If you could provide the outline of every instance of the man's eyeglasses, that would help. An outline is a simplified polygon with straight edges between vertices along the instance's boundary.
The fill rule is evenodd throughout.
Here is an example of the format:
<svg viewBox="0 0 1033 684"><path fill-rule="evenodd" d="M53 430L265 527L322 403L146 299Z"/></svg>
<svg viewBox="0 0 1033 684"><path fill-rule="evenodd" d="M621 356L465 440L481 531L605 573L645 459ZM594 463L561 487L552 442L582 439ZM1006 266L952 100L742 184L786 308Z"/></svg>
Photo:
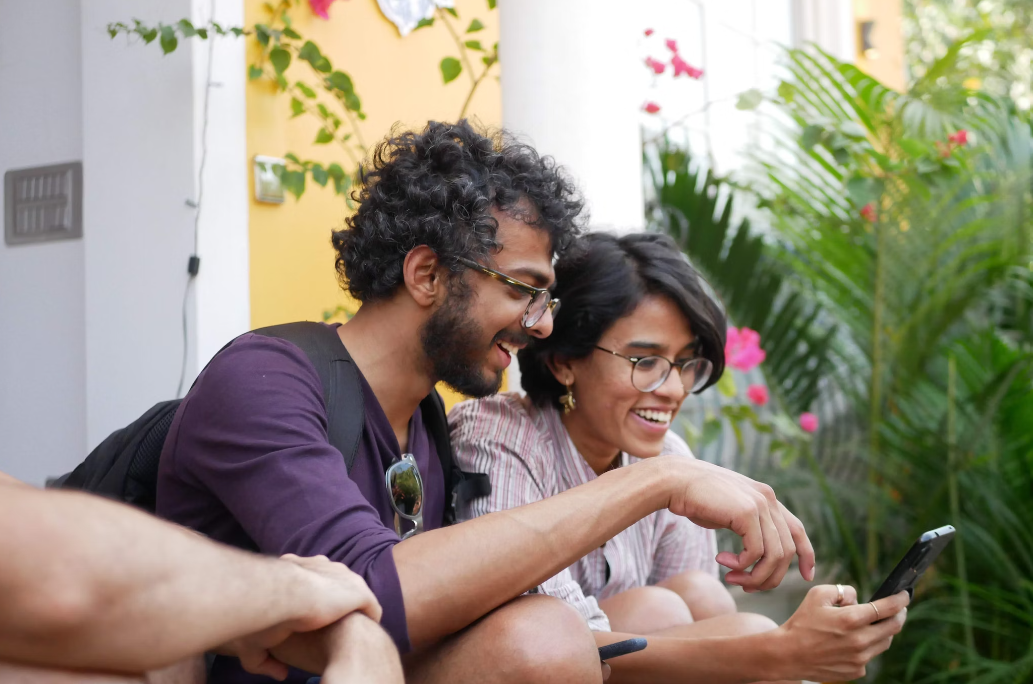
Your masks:
<svg viewBox="0 0 1033 684"><path fill-rule="evenodd" d="M395 512L395 529L400 538L404 540L423 531L423 521L422 510L424 489L421 476L413 454L406 453L389 467L384 475L392 508ZM412 521L416 524L413 529L403 534L401 530L401 518Z"/></svg>
<svg viewBox="0 0 1033 684"><path fill-rule="evenodd" d="M551 311L553 316L557 315L560 305L560 300L552 298L548 288L538 288L522 282L504 274L481 265L472 260L461 257L457 260L464 265L502 282L531 297L530 301L522 317L522 327L531 328L540 321L546 311Z"/></svg>
<svg viewBox="0 0 1033 684"><path fill-rule="evenodd" d="M713 369L712 363L707 358L697 357L677 363L660 356L633 357L624 355L597 345L597 349L627 360L632 363L632 385L641 392L651 392L662 386L669 376L673 368L677 366L680 371L682 385L687 393L695 392L701 389L707 384Z"/></svg>

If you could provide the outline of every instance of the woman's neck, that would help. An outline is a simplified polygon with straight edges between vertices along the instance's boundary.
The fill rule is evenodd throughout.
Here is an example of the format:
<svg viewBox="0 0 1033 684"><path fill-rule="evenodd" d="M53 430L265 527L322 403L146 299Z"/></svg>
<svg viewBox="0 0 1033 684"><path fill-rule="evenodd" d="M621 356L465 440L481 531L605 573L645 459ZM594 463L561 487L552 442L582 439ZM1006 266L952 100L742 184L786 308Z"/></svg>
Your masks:
<svg viewBox="0 0 1033 684"><path fill-rule="evenodd" d="M599 475L619 465L620 450L618 446L599 439L597 431L591 429L579 415L575 409L572 413L560 413L561 420L569 435L575 447L592 470Z"/></svg>

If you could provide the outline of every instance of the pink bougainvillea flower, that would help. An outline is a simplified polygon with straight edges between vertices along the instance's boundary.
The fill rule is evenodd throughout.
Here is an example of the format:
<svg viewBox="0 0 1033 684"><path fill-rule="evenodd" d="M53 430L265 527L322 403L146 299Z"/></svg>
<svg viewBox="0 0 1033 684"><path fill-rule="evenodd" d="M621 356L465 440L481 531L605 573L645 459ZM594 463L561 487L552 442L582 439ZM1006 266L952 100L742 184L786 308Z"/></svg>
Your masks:
<svg viewBox="0 0 1033 684"><path fill-rule="evenodd" d="M727 333L725 351L727 364L741 371L749 371L764 361L766 357L766 352L760 348L760 335L755 331L745 327L741 328L729 327Z"/></svg>
<svg viewBox="0 0 1033 684"><path fill-rule="evenodd" d="M676 53L671 60L671 64L674 69L674 76L676 77L683 74L697 80L702 77L703 71L694 67L686 62Z"/></svg>
<svg viewBox="0 0 1033 684"><path fill-rule="evenodd" d="M329 7L335 0L309 0L310 7L315 14L325 20L329 19L328 11Z"/></svg>
<svg viewBox="0 0 1033 684"><path fill-rule="evenodd" d="M653 35L654 31L653 29L649 28L644 31L644 35L647 37Z"/></svg>
<svg viewBox="0 0 1033 684"><path fill-rule="evenodd" d="M875 222L877 217L875 207L873 203L869 202L860 210L860 214L862 218L869 222Z"/></svg>
<svg viewBox="0 0 1033 684"><path fill-rule="evenodd" d="M758 384L752 384L747 389L746 394L748 399L753 403L759 406L765 406L769 400L769 392L766 386Z"/></svg>
<svg viewBox="0 0 1033 684"><path fill-rule="evenodd" d="M808 433L814 433L818 428L818 417L814 414L809 412L805 412L800 415L799 422L801 429Z"/></svg>
<svg viewBox="0 0 1033 684"><path fill-rule="evenodd" d="M966 129L961 129L956 132L948 137L948 140L952 143L962 146L966 145L968 142L968 133Z"/></svg>
<svg viewBox="0 0 1033 684"><path fill-rule="evenodd" d="M645 61L648 67L650 67L657 76L665 72L666 64L650 57L647 57Z"/></svg>
<svg viewBox="0 0 1033 684"><path fill-rule="evenodd" d="M677 54L678 50L677 44L675 39L667 39L665 42L666 46L673 52Z"/></svg>
<svg viewBox="0 0 1033 684"><path fill-rule="evenodd" d="M659 105L654 102L648 102L643 105L642 109L646 112L652 114L658 113L661 109Z"/></svg>

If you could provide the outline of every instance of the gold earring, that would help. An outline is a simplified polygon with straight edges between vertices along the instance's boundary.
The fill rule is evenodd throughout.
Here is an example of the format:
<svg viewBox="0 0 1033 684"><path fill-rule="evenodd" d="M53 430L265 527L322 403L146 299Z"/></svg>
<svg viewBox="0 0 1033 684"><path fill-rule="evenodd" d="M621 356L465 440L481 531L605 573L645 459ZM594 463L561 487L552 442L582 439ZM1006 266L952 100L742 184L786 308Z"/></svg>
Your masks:
<svg viewBox="0 0 1033 684"><path fill-rule="evenodd" d="M559 401L563 409L564 414L568 414L576 408L576 401L572 393L572 384L566 384L567 391L566 394L561 397Z"/></svg>

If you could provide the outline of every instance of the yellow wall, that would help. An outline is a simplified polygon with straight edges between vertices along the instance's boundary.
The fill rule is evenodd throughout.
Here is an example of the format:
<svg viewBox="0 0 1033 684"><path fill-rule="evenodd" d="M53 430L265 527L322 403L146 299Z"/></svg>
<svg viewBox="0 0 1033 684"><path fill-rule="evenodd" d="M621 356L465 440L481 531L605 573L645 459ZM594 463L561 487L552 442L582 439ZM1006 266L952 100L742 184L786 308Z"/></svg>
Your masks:
<svg viewBox="0 0 1033 684"><path fill-rule="evenodd" d="M375 0L340 0L331 5L329 22L316 17L303 0L290 12L295 28L305 37L316 43L337 69L349 73L368 116L361 129L366 143L371 146L384 137L395 124L421 129L429 119L455 121L470 88L467 73L445 86L438 65L443 56L459 56L454 42L440 22L401 38L395 26L382 15ZM323 312L339 305L353 306L336 282L330 231L341 227L348 210L342 198L310 182L300 202L289 196L283 205L255 202L252 191L250 206L250 271L252 327L256 327L297 320L322 320ZM281 156L291 151L301 158L327 163L338 161L349 170L344 152L337 144L313 145L319 124L307 114L290 121L290 98L277 92L267 81L251 81L247 90L247 136L249 168L255 155ZM498 10L488 11L486 0L455 0L461 19L454 22L462 32L476 16L487 28L469 36L489 47L498 40ZM482 82L466 114L490 128L501 124L501 96L498 80L490 76ZM262 0L246 0L246 21L248 25L269 20ZM314 82L306 63L291 64L287 79ZM254 60L258 48L252 43L249 58Z"/></svg>
<svg viewBox="0 0 1033 684"><path fill-rule="evenodd" d="M857 66L886 85L902 92L906 87L905 61L902 10L902 0L854 0L854 7L857 48ZM875 51L869 58L861 50L860 23L869 20L875 22L872 34L872 41Z"/></svg>

